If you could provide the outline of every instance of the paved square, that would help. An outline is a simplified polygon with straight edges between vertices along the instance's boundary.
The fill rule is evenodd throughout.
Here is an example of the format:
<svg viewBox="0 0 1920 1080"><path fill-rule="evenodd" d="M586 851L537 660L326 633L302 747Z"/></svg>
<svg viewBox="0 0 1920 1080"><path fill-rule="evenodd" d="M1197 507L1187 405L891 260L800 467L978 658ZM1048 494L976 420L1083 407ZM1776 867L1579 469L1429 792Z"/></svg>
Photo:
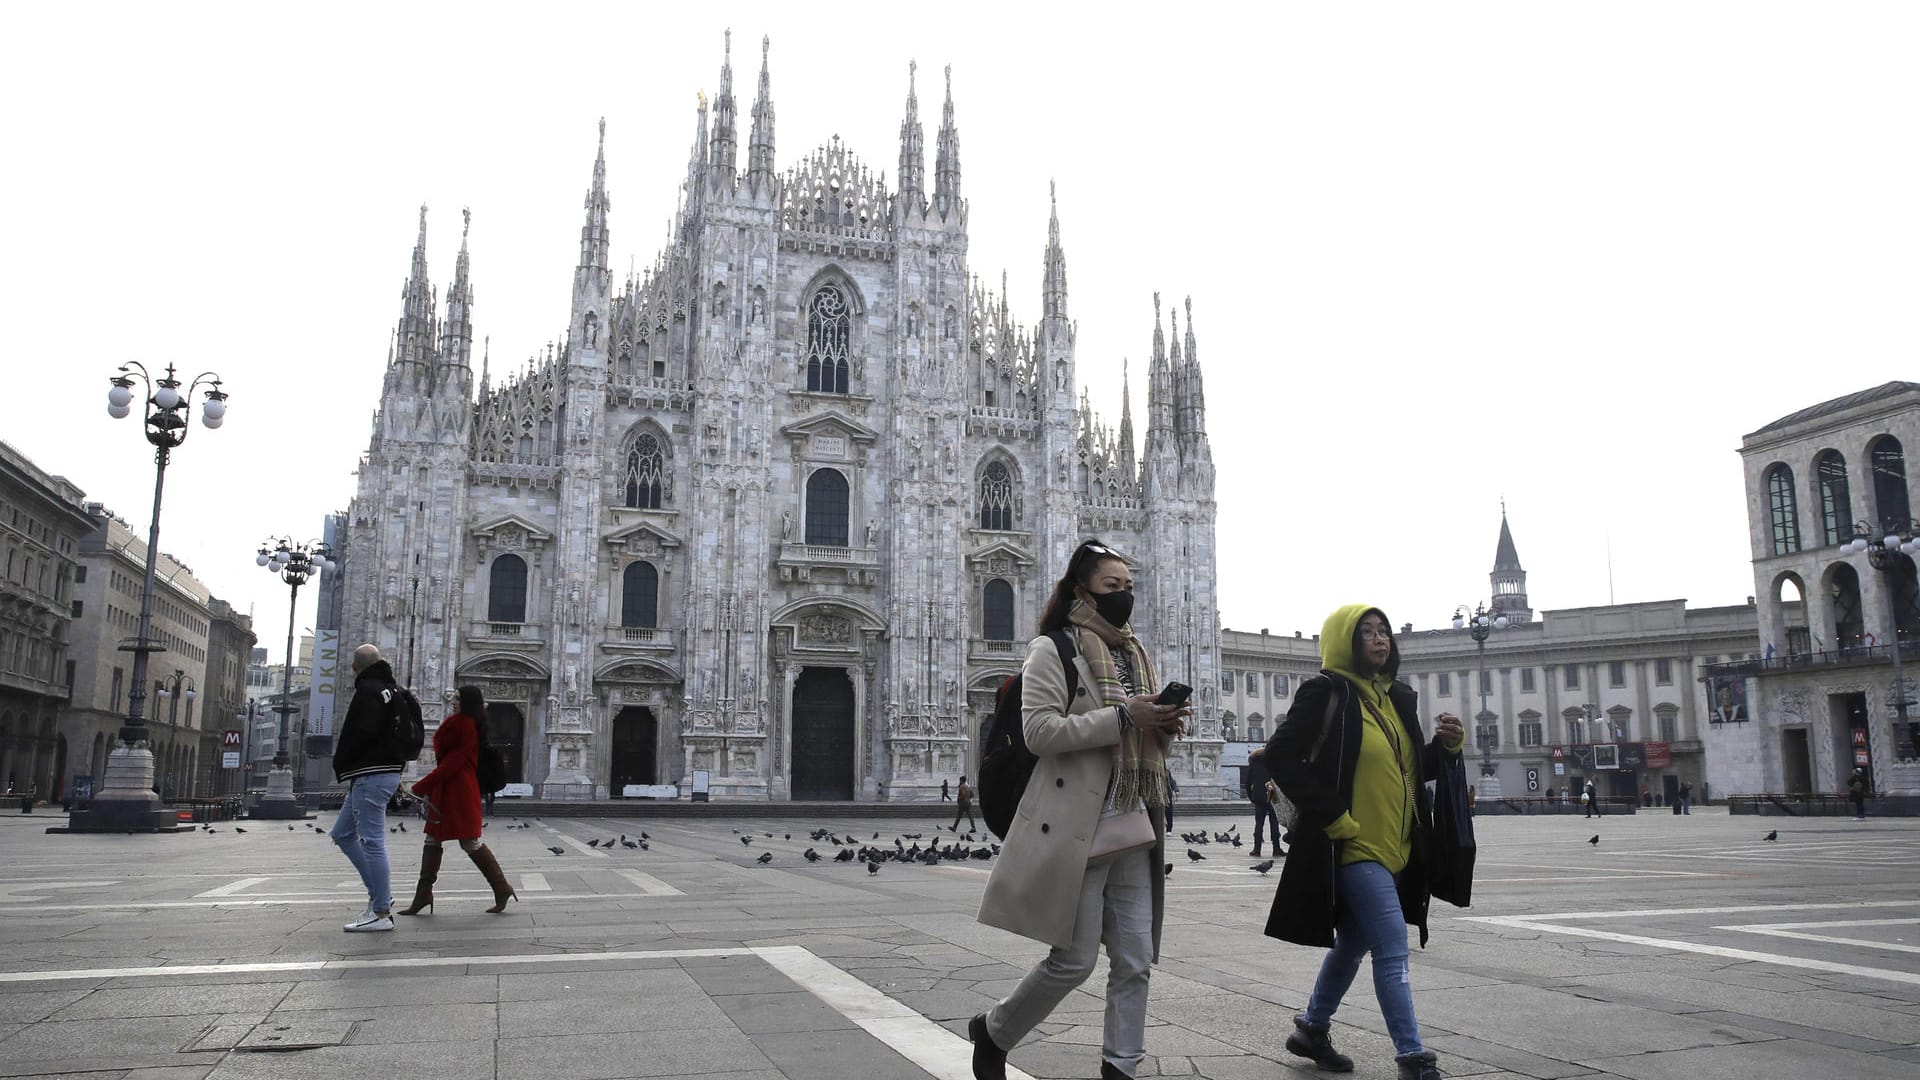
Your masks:
<svg viewBox="0 0 1920 1080"><path fill-rule="evenodd" d="M393 935L345 935L338 928L364 901L346 860L312 828L263 822L175 836L46 836L44 817L0 817L0 1077L454 1077L969 1078L965 1020L1008 990L1042 950L972 919L990 864L833 863L834 844L807 838L816 827L872 845L936 831L928 819L802 821L770 806L764 819L658 822L637 817L494 821L488 836L522 896L500 917L482 912L490 898L476 870L450 852L431 916L403 920ZM1437 907L1430 946L1414 955L1413 976L1423 1033L1451 1077L1683 1077L1920 1076L1920 822L1730 818L1710 810L1689 817L1483 818L1475 907ZM1246 849L1209 843L1196 863L1178 849L1143 1076L1306 1077L1281 1044L1312 983L1320 955L1259 935L1275 879L1254 873ZM1011 1060L1030 1077L1097 1076L1104 972L1097 972ZM1338 1018L1336 1037L1366 1080L1394 1075L1383 1023L1363 975ZM391 835L396 895L409 895L420 848L416 832ZM1251 818L1188 816L1178 828L1251 831ZM648 833L648 851L589 843Z"/></svg>

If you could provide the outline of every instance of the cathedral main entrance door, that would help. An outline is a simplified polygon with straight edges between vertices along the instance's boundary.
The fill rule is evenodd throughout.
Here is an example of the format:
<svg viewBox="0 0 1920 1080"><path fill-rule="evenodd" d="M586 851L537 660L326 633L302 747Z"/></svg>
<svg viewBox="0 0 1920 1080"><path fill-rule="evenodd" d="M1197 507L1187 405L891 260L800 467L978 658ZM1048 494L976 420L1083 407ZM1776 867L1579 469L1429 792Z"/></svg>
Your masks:
<svg viewBox="0 0 1920 1080"><path fill-rule="evenodd" d="M505 764L507 783L524 783L524 759L525 721L521 711L516 705L494 702L487 705L487 735L492 745L500 752Z"/></svg>
<svg viewBox="0 0 1920 1080"><path fill-rule="evenodd" d="M612 731L609 794L618 799L627 785L651 785L657 783L656 752L658 724L654 715L649 708L629 706L621 710L613 720Z"/></svg>
<svg viewBox="0 0 1920 1080"><path fill-rule="evenodd" d="M855 786L855 692L845 668L804 667L795 681L792 704L792 764L791 791L793 800L852 800Z"/></svg>

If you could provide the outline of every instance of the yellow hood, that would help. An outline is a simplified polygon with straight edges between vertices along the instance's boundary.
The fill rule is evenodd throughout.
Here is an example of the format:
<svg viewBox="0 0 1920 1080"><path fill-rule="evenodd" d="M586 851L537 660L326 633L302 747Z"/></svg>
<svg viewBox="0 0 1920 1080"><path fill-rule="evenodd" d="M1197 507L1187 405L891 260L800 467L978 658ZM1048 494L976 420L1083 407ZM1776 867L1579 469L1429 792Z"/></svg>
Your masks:
<svg viewBox="0 0 1920 1080"><path fill-rule="evenodd" d="M1377 615L1386 623L1388 619L1377 606L1366 604L1352 604L1340 607L1328 616L1319 639L1323 667L1344 677L1357 686L1370 688L1383 700L1386 688L1396 676L1400 660L1397 641L1393 642L1387 663L1381 670L1370 675L1363 674L1357 659L1356 636L1361 620L1369 613Z"/></svg>

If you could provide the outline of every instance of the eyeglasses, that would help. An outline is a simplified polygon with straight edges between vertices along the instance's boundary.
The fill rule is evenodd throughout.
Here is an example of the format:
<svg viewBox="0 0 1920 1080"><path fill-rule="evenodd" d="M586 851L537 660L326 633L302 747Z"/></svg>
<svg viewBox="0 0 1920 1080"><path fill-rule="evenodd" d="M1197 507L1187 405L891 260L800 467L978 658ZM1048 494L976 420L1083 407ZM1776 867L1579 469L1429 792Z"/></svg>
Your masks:
<svg viewBox="0 0 1920 1080"><path fill-rule="evenodd" d="M1363 641L1391 641L1391 633L1389 629L1364 626L1359 629L1359 635Z"/></svg>

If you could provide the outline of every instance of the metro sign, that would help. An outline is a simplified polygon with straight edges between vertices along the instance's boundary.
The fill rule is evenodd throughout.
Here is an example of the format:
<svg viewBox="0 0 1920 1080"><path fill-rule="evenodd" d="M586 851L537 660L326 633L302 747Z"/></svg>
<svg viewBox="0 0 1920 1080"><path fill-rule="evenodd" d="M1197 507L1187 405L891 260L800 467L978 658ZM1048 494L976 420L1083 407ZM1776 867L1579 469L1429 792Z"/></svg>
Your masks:
<svg viewBox="0 0 1920 1080"><path fill-rule="evenodd" d="M243 747L243 730L223 730L222 735L222 748L237 749Z"/></svg>

